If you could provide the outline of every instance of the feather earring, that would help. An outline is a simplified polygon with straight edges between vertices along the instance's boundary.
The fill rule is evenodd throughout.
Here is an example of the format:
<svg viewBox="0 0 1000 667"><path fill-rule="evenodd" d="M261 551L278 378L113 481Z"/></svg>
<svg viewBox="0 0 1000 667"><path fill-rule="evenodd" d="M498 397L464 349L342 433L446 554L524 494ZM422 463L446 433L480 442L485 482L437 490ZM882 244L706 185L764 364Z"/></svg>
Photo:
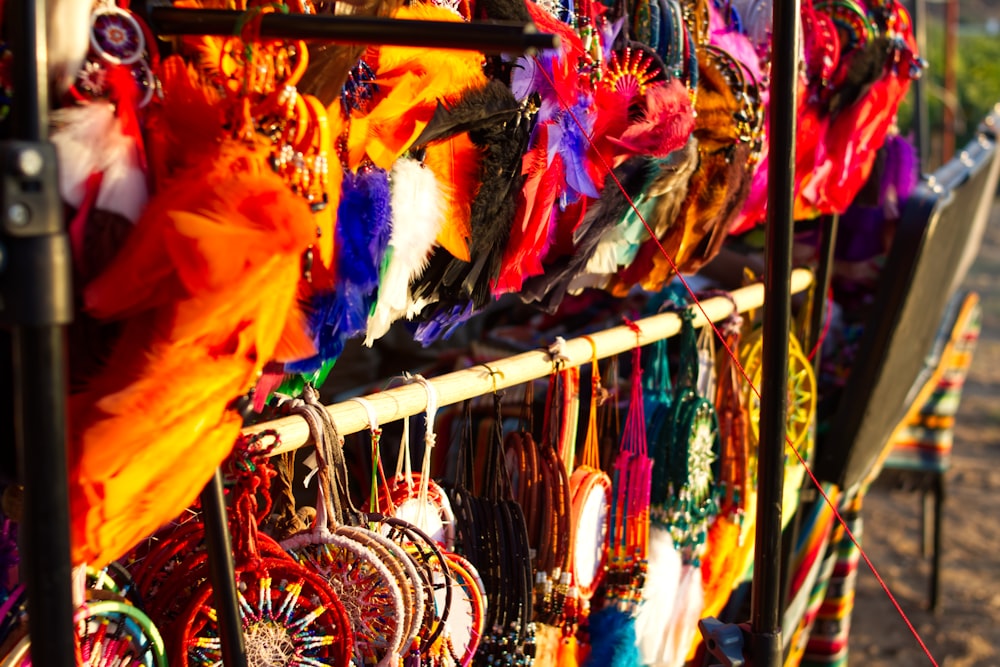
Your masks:
<svg viewBox="0 0 1000 667"><path fill-rule="evenodd" d="M377 301L368 322L365 344L370 347L374 340L384 335L392 323L407 313L412 302L409 288L411 281L424 270L442 223L444 212L443 202L434 173L418 161L410 158L404 158L397 161L390 174L392 223L388 248L385 254Z"/></svg>

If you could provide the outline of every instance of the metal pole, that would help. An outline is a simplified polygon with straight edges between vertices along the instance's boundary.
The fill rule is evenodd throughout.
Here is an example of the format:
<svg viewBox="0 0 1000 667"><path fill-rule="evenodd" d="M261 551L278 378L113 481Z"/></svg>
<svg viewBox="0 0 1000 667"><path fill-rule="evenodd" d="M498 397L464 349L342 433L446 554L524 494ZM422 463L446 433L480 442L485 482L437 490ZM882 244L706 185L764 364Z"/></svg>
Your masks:
<svg viewBox="0 0 1000 667"><path fill-rule="evenodd" d="M229 532L221 470L217 469L201 495L210 579L212 584L222 656L222 664L226 667L247 667L247 660L243 638L242 622L239 608L233 563L232 546Z"/></svg>
<svg viewBox="0 0 1000 667"><path fill-rule="evenodd" d="M758 462L758 498L753 590L751 603L752 663L755 667L781 667L783 660L781 631L782 599L781 554L783 485L787 400L788 342L791 319L790 281L792 264L794 168L796 119L796 97L799 44L799 0L773 0L773 53L770 97L771 101L769 135L771 143L768 173L768 216L765 251L765 285L760 423L760 450Z"/></svg>
<svg viewBox="0 0 1000 667"><path fill-rule="evenodd" d="M12 140L0 145L0 323L11 329L14 402L14 437L20 481L24 487L24 502L19 539L21 562L28 592L32 663L41 667L70 667L76 663L71 578L66 411L68 390L65 326L72 318L71 268L68 239L64 233L54 147L47 143L48 102L46 19L44 2L14 0L7 5L10 11L8 30L14 57L13 75Z"/></svg>
<svg viewBox="0 0 1000 667"><path fill-rule="evenodd" d="M923 174L928 165L930 145L930 132L929 123L925 74L913 82L913 125L918 155L919 173ZM919 54L927 54L926 37L926 29L927 15L926 0L913 0L913 11L912 20Z"/></svg>
<svg viewBox="0 0 1000 667"><path fill-rule="evenodd" d="M287 38L314 39L343 44L381 44L428 48L471 49L487 53L522 53L526 51L555 48L558 42L555 35L538 33L533 25L514 22L458 22L393 19L353 16L329 16L271 13L261 17L260 32L261 37L280 39ZM209 10L154 6L148 9L151 28L159 35L215 35L226 36L239 33L239 27L246 19L245 13L233 10Z"/></svg>
<svg viewBox="0 0 1000 667"><path fill-rule="evenodd" d="M959 103L957 93L958 28L959 20L959 0L946 0L945 7L945 30L944 75L944 99L942 149L942 157L941 164L945 164L954 156L956 144L956 122Z"/></svg>

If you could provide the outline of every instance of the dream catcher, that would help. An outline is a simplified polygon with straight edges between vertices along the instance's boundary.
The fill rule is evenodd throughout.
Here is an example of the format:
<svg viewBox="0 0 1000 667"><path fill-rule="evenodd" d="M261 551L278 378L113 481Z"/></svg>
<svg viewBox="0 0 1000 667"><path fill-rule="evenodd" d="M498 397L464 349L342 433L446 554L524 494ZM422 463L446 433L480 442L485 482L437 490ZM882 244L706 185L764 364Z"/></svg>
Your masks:
<svg viewBox="0 0 1000 667"><path fill-rule="evenodd" d="M460 440L455 485L452 494L452 503L455 509L457 529L457 544L464 555L481 574L485 598L489 601L483 620L484 632L474 659L475 665L512 665L528 659L534 654L532 571L525 520L521 507L512 498L511 482L503 456L503 418L501 393L493 392L493 415L481 423L486 439L484 450L485 468L481 495L475 495L472 490L474 476L473 431L471 403L466 405L465 428Z"/></svg>
<svg viewBox="0 0 1000 667"><path fill-rule="evenodd" d="M402 495L386 480L382 471L378 440L378 427L372 407L364 398L355 398L367 409L372 430L373 475L369 512L364 518L375 532L413 559L422 575L425 592L424 622L416 638L421 658L434 664L459 665L467 667L475 655L484 634L487 608L485 586L475 566L463 557L448 550L438 539L399 517L404 514L395 502L409 503L417 521L436 529L440 524L427 518L429 514L440 520L443 506L435 498L445 492L430 479L429 458L433 443L425 441L425 457L424 472L417 481L428 480L427 501L421 501L420 492L409 491ZM446 519L450 535L454 535L456 520L445 495ZM432 415L436 402L432 384L419 378L427 392ZM408 428L405 428L400 450L401 459L408 456ZM433 429L433 417L429 417L429 428ZM395 480L406 479L401 474Z"/></svg>
<svg viewBox="0 0 1000 667"><path fill-rule="evenodd" d="M704 364L704 356L700 354L693 323L694 316L689 308L679 312L682 320L677 379L665 418L660 423L657 436L658 452L662 452L664 469L653 476L655 480L651 510L654 522L669 531L672 544L682 563L671 613L667 618L666 629L652 634L657 643L654 647L655 662L682 665L695 637L697 621L703 608L703 591L700 558L704 553L708 530L718 511L720 445L716 412L713 401L698 392L700 370Z"/></svg>
<svg viewBox="0 0 1000 667"><path fill-rule="evenodd" d="M365 665L396 666L412 638L414 611L412 597L404 596L402 588L414 585L392 551L371 532L357 526L360 518L351 505L346 474L346 464L336 429L313 389L307 389L304 404L292 409L306 419L317 447L318 495L314 528L284 539L280 544L296 561L324 579L336 593L347 612L353 637L353 664L359 667Z"/></svg>
<svg viewBox="0 0 1000 667"><path fill-rule="evenodd" d="M431 466L436 437L434 422L437 410L437 395L434 386L420 375L414 375L411 380L423 386L427 393L427 405L423 444L423 454L420 473L415 473L412 469L409 439L409 420L404 420L404 430L394 477L380 489L378 495L370 501L372 507L384 507L393 516L413 524L432 538L447 551L454 549L455 535L455 524L454 513L445 490L431 478Z"/></svg>
<svg viewBox="0 0 1000 667"><path fill-rule="evenodd" d="M682 572L682 556L675 546L669 527L653 519L649 528L648 569L642 592L643 600L636 616L637 645L643 664L654 664L662 661L663 643L667 628L677 603L676 596ZM667 483L668 441L674 396L670 374L667 339L660 339L650 346L644 376L644 411L647 416L647 440L654 463L651 485L651 511L666 499L669 488Z"/></svg>
<svg viewBox="0 0 1000 667"><path fill-rule="evenodd" d="M562 656L570 652L569 662L578 663L582 642L578 643L578 626L586 621L590 613L590 602L604 578L608 549L608 532L612 485L609 476L601 470L598 439L597 416L598 407L608 396L601 384L595 344L592 342L591 385L589 413L581 464L574 469L570 477L570 544L567 562L570 585L563 613L559 665L568 662Z"/></svg>
<svg viewBox="0 0 1000 667"><path fill-rule="evenodd" d="M786 432L790 445L797 450L806 441L814 424L816 408L816 384L812 365L803 351L795 335L790 333L788 352L788 380L786 390L788 394ZM752 389L761 387L763 338L761 328L751 332L742 343L741 364L750 382L744 388L744 401L748 411L748 434L751 449L755 451L759 442L760 398Z"/></svg>
<svg viewBox="0 0 1000 667"><path fill-rule="evenodd" d="M581 603L580 616L587 616L589 601L603 581L607 555L609 511L611 503L611 479L601 468L599 452L597 414L600 404L607 399L606 390L602 387L595 345L589 337L594 351L591 362L591 390L587 430L581 462L570 477L571 513L571 531L572 539L568 563L576 593Z"/></svg>
<svg viewBox="0 0 1000 667"><path fill-rule="evenodd" d="M235 484L232 494L231 516L239 606L248 661L250 665L305 665L319 662L347 667L354 652L350 618L334 590L324 578L288 558L273 541L257 533L257 526L270 512L268 485L273 472L255 443L244 440L238 444L230 472ZM201 555L191 569L172 574L174 578L193 578L200 572L203 580L190 594L184 611L173 624L176 639L172 646L172 663L179 665L217 665L222 657L216 610L211 605L213 590L207 576L205 558ZM258 506L258 494L263 500L263 506Z"/></svg>

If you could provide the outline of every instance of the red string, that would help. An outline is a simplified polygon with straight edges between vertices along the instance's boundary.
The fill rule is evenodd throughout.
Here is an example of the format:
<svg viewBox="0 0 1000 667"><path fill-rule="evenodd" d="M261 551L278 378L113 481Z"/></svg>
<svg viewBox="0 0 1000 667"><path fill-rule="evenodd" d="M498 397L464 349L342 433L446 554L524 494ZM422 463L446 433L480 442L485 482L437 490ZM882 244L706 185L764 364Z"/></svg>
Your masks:
<svg viewBox="0 0 1000 667"><path fill-rule="evenodd" d="M828 335L831 324L832 316L832 309L830 305L833 300L833 291L832 287L828 289L824 306L825 310L823 328L813 348L808 356L808 360L811 362L822 347L823 343Z"/></svg>
<svg viewBox="0 0 1000 667"><path fill-rule="evenodd" d="M701 313L755 395L760 399L760 393L719 330L706 311L687 281L679 271L673 259L666 251L603 155L595 149L595 154L647 231L659 251L663 255ZM906 614L873 564L835 505L824 490L820 482L786 433L786 444L791 449L824 500L832 510L836 519L840 523L881 587L926 655L933 667L940 667L917 630ZM590 135L563 98L551 76L542 63L535 57L537 70L541 72L556 95L563 110L579 128L591 146L596 148Z"/></svg>

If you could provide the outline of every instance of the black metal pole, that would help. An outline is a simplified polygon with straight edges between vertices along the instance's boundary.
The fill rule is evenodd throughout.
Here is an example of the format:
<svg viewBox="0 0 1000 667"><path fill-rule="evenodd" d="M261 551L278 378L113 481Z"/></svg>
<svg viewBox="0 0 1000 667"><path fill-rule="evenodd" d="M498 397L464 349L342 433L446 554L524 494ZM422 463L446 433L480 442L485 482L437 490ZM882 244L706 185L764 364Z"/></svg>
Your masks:
<svg viewBox="0 0 1000 667"><path fill-rule="evenodd" d="M470 22L426 21L353 16L338 16L270 13L261 18L260 33L262 37L278 39L314 39L345 44L381 44L416 47L477 50L486 53L520 53L533 50L554 48L558 43L555 35L538 33L533 25L513 22ZM154 6L148 9L150 26L158 35L213 35L226 36L239 33L239 27L247 19L244 12L229 10L207 10Z"/></svg>
<svg viewBox="0 0 1000 667"><path fill-rule="evenodd" d="M225 667L247 667L247 660L243 638L243 632L236 587L232 547L228 525L222 474L218 468L200 496L204 520L208 561L212 586L222 653L222 662Z"/></svg>
<svg viewBox="0 0 1000 667"><path fill-rule="evenodd" d="M0 323L11 329L15 445L20 483L24 485L24 502L19 539L21 563L28 593L32 662L40 667L70 667L76 663L71 578L67 444L67 366L65 326L72 319L71 272L68 239L64 233L54 147L47 143L48 105L46 18L44 3L33 0L14 0L9 3L8 33L12 44L14 97L10 131L15 140L5 141L0 149Z"/></svg>
<svg viewBox="0 0 1000 667"><path fill-rule="evenodd" d="M813 365L814 373L819 376L822 357L820 346L822 342L827 314L827 298L832 276L839 223L839 214L832 214L822 218L820 225L821 238L819 252L819 260L815 277L815 288L810 315L810 338L808 342L809 350L814 352ZM800 500L793 518L783 533L782 544L782 585L780 596L783 605L787 607L791 582L794 574L789 565L799 539L803 517L810 511L815 491L810 487L799 489Z"/></svg>
<svg viewBox="0 0 1000 667"><path fill-rule="evenodd" d="M760 448L758 462L758 498L753 588L751 604L752 660L753 667L781 667L783 660L781 630L782 600L781 553L783 484L787 403L788 343L791 314L790 286L792 265L794 169L796 118L796 97L799 43L799 0L773 0L772 77L770 87L769 159L768 174L768 219L766 229L763 324L762 378L760 416Z"/></svg>

